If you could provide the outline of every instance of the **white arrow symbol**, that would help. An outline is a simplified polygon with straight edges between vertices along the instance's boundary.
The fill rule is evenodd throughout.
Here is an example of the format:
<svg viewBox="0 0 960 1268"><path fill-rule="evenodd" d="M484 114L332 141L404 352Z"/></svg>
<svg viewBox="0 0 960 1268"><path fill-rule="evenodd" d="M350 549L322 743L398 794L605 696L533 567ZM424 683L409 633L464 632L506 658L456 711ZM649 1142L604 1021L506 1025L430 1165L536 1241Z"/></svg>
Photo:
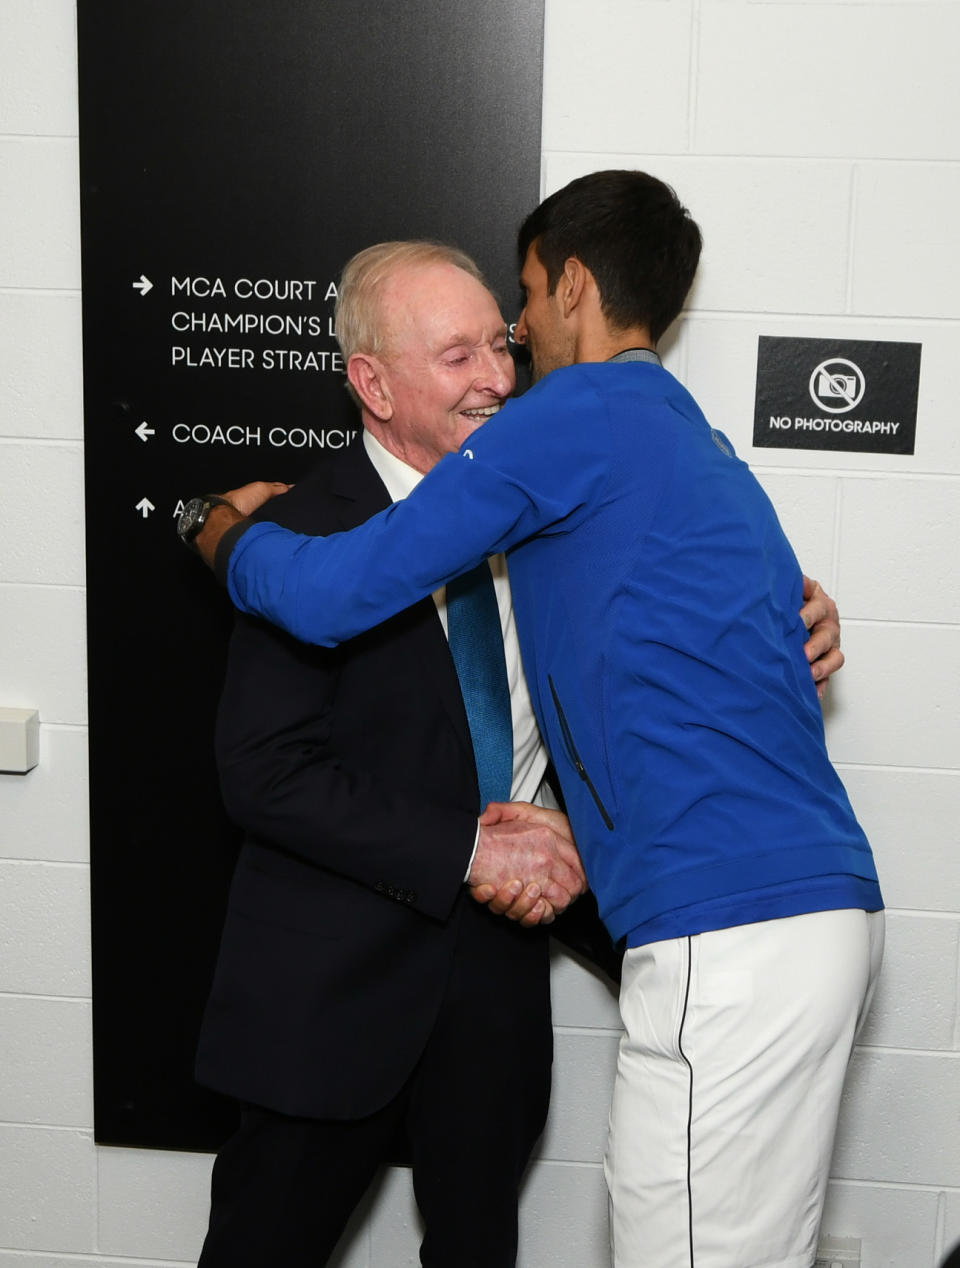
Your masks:
<svg viewBox="0 0 960 1268"><path fill-rule="evenodd" d="M135 434L146 444L148 437L155 434L154 429L149 428L145 419L135 430Z"/></svg>
<svg viewBox="0 0 960 1268"><path fill-rule="evenodd" d="M151 512L156 509L152 503L145 497L137 504L135 509L142 513L142 519L146 519Z"/></svg>
<svg viewBox="0 0 960 1268"><path fill-rule="evenodd" d="M142 273L140 279L131 284L134 289L139 289L142 298L153 288L153 283Z"/></svg>

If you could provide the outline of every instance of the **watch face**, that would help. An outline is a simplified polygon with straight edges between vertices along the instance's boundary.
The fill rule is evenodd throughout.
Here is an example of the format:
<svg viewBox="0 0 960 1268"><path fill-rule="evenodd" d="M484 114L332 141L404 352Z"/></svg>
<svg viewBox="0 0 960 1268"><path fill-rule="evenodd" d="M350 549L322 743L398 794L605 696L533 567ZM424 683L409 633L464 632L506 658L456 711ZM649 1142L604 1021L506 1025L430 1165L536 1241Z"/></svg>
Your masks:
<svg viewBox="0 0 960 1268"><path fill-rule="evenodd" d="M182 540L188 543L192 541L202 526L205 503L203 498L197 497L188 501L184 506L179 518L177 528L178 534Z"/></svg>

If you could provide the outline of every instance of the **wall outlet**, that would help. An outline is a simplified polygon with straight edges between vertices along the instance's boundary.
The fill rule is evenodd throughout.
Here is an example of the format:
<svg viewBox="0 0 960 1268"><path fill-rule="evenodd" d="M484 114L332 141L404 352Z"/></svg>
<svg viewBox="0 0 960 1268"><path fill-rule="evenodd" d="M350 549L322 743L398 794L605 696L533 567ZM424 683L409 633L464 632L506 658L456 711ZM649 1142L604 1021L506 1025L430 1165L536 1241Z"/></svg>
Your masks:
<svg viewBox="0 0 960 1268"><path fill-rule="evenodd" d="M814 1268L861 1268L861 1239L824 1237L819 1242Z"/></svg>
<svg viewBox="0 0 960 1268"><path fill-rule="evenodd" d="M39 715L37 711L29 709L0 707L0 772L24 774L39 764Z"/></svg>

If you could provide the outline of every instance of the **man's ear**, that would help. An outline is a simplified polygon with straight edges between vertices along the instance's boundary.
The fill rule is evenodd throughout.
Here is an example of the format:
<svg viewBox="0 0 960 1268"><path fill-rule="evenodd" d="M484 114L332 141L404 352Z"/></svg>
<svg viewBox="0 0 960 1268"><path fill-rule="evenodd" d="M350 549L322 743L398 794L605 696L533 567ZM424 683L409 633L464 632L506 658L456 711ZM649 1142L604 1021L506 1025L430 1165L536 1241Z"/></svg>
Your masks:
<svg viewBox="0 0 960 1268"><path fill-rule="evenodd" d="M350 357L347 367L347 376L352 387L369 413L383 422L388 422L394 412L387 385L384 378L384 367L377 358L369 354L357 353Z"/></svg>
<svg viewBox="0 0 960 1268"><path fill-rule="evenodd" d="M583 297L587 282L591 275L582 262L577 257L571 256L565 262L563 271L558 281L556 291L560 300L564 318L568 318L579 305Z"/></svg>

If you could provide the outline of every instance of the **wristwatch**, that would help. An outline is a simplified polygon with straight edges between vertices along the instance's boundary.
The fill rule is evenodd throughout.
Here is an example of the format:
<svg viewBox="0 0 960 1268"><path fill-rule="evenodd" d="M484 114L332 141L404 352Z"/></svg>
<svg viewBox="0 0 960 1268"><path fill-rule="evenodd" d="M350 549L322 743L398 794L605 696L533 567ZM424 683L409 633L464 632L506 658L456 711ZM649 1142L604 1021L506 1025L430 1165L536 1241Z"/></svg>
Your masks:
<svg viewBox="0 0 960 1268"><path fill-rule="evenodd" d="M204 525L212 507L219 505L233 506L227 499L217 494L207 494L200 497L195 497L186 502L177 522L177 532L180 539L192 549L196 549L195 540Z"/></svg>

